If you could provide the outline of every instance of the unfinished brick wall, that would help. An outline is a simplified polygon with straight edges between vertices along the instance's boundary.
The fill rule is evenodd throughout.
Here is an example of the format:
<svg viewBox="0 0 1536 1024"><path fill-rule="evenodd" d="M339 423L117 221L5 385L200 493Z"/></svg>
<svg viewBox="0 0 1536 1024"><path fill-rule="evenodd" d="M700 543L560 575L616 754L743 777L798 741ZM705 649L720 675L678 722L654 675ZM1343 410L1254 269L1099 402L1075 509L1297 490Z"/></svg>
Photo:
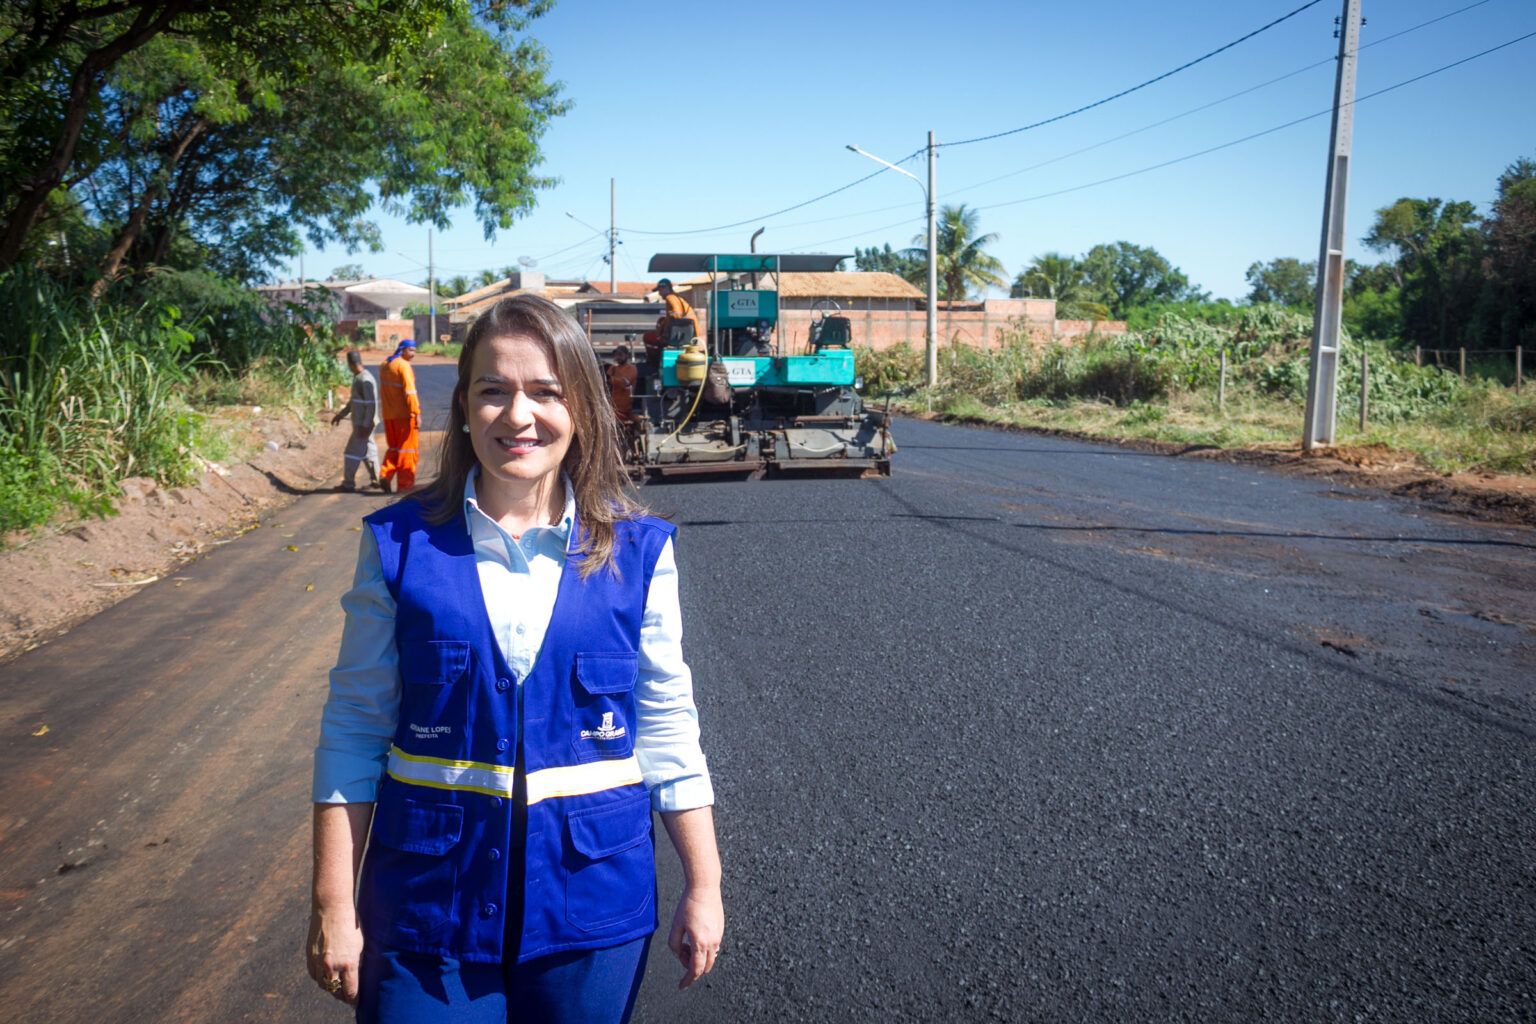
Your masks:
<svg viewBox="0 0 1536 1024"><path fill-rule="evenodd" d="M1049 318L1009 315L1003 311L989 309L981 311L939 311L937 322L941 345L963 345L986 349L999 348L1023 334L1032 344L1042 347L1052 342L1076 339L1092 333L1103 335L1126 333L1125 322L1060 321ZM883 350L905 342L914 347L923 347L927 329L926 314L922 311L899 313L855 311L843 314L851 321L855 344ZM808 344L810 325L815 316L803 310L781 311L781 348L787 352L802 352Z"/></svg>
<svg viewBox="0 0 1536 1024"><path fill-rule="evenodd" d="M422 339L415 338L413 324L410 319L381 319L374 321L375 333L375 346L388 348L392 350L397 346L399 341L406 338L412 338L420 343Z"/></svg>

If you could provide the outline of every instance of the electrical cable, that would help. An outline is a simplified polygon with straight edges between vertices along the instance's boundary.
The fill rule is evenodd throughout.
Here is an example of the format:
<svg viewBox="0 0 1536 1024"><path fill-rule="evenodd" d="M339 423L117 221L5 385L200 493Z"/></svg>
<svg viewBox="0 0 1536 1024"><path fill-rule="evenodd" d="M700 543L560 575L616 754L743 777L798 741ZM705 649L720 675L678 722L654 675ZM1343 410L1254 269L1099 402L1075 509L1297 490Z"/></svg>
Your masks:
<svg viewBox="0 0 1536 1024"><path fill-rule="evenodd" d="M1317 5L1322 0L1311 0L1301 6L1255 30L1203 55L1150 79L1094 102L1052 117L1013 129L958 141L936 144L940 149L972 144L1009 136L1060 121L1106 104L1147 87L1197 65L1262 33Z"/></svg>
<svg viewBox="0 0 1536 1024"><path fill-rule="evenodd" d="M1202 105L1131 131L1094 144L1015 171L948 191L939 197L942 198L1009 178L1092 150L1152 129L1221 104L1278 83L1321 66L1332 63L1336 60L1337 56L1330 56L1288 73L1255 85ZM1493 0L1476 0L1476 2L1468 4L1449 12L1360 46L1360 50L1375 46L1434 24L1477 7L1490 3ZM693 235L710 233L715 230L723 230L742 226L755 220L762 220L796 209L850 188L867 180L880 172L874 173L839 189L796 206L786 208L775 213L712 229L674 233ZM792 228L851 219L876 213L882 213L902 208L908 204L896 204L858 212L811 220L778 225L779 228ZM922 147L897 162L898 164L905 163L924 152L927 147ZM834 241L839 241L861 236L854 234L826 240L826 242L813 244L827 244ZM963 143L939 143L938 147L949 145L959 145ZM640 232L635 233L650 234L667 234L667 232ZM1209 56L1221 51L1214 51ZM881 227L872 230L883 230ZM1289 17L1299 12L1293 12Z"/></svg>
<svg viewBox="0 0 1536 1024"><path fill-rule="evenodd" d="M975 207L977 211L994 209L1041 200L1121 180L1177 164L1241 144L1332 113L1335 108L1331 107L1227 142L1142 168L1090 182L1033 196ZM1358 104L1465 64L1536 36L1535 30L1480 52L1378 90L1356 97L1352 104Z"/></svg>
<svg viewBox="0 0 1536 1024"><path fill-rule="evenodd" d="M657 231L621 227L617 229L623 233L653 236L679 236L708 234L743 226L772 218L815 203L852 188L881 174L886 173L889 168L882 168L844 185L804 201L773 212L752 217L736 222L702 229ZM895 162L899 165L926 151L926 145Z"/></svg>
<svg viewBox="0 0 1536 1024"><path fill-rule="evenodd" d="M1042 200L1151 172L1241 144L1332 113L1330 107L1224 143L1124 173L1041 194L975 207L977 211L994 209ZM1357 97L1353 102L1357 104L1418 82L1522 42L1536 36L1533 31L1445 65ZM812 249L818 246L870 235L904 225L920 222L923 218L908 218L901 221L849 235L810 243L800 248ZM1450 13L1452 14L1480 5L1473 4Z"/></svg>
<svg viewBox="0 0 1536 1024"><path fill-rule="evenodd" d="M1277 77L1133 130L1010 172L950 190L942 194L940 198L945 198L1011 178L1134 136L1259 90L1325 65L1334 63L1337 59L1336 55L1309 64ZM1360 46L1356 53L1429 26L1492 1L1478 0L1460 8Z"/></svg>
<svg viewBox="0 0 1536 1024"><path fill-rule="evenodd" d="M598 231L590 235L574 244L570 245L535 260L536 263L541 263L556 256L560 255L585 244L595 238L600 237L604 237L606 242L606 231Z"/></svg>

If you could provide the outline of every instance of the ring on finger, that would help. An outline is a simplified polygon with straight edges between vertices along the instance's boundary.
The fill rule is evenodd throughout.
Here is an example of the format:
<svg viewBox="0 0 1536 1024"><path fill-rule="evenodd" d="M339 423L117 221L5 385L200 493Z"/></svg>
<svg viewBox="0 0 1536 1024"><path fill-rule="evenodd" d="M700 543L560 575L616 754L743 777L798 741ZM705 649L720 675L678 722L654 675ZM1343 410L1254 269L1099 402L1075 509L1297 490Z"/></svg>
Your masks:
<svg viewBox="0 0 1536 1024"><path fill-rule="evenodd" d="M339 992L342 986L342 982L339 977L335 977L322 982L322 987L328 992L332 994Z"/></svg>

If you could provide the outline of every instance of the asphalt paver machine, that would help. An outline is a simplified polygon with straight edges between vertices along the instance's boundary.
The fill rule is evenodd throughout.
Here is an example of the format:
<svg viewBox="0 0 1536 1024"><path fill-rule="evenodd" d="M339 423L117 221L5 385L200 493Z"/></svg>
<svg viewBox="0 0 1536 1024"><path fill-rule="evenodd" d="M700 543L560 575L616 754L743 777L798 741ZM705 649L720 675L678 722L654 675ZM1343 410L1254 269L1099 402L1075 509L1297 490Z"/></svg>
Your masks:
<svg viewBox="0 0 1536 1024"><path fill-rule="evenodd" d="M707 275L707 338L687 338L693 329L667 331L641 368L641 387L629 436L629 462L636 471L659 477L708 474L752 476L810 473L855 476L889 476L894 445L890 436L888 411L865 409L855 360L851 323L830 303L818 303L807 337L798 341L784 337L779 299L783 273L833 272L845 255L751 254L656 254L647 269L669 275Z"/></svg>

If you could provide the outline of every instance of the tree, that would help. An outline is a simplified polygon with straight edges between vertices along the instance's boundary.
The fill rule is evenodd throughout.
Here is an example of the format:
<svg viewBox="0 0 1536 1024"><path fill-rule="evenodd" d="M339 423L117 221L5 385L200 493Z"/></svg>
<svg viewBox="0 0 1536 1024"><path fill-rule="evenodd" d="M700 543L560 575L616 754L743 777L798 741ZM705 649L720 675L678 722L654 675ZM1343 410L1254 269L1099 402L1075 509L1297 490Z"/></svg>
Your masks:
<svg viewBox="0 0 1536 1024"><path fill-rule="evenodd" d="M1248 267L1245 276L1251 288L1246 300L1252 304L1273 303L1291 307L1310 307L1314 304L1316 276L1316 261L1303 262L1291 257L1281 257L1265 262L1255 262Z"/></svg>
<svg viewBox="0 0 1536 1024"><path fill-rule="evenodd" d="M1490 340L1495 337L1500 347L1536 344L1536 161L1522 158L1506 169L1498 181L1498 196L1486 224L1487 240L1486 266L1490 277L1490 297L1492 308L1488 317Z"/></svg>
<svg viewBox="0 0 1536 1024"><path fill-rule="evenodd" d="M1125 319L1133 309L1166 302L1204 301L1209 295L1191 284L1185 275L1152 247L1142 247L1122 240L1116 243L1095 245L1082 260L1092 284L1102 294L1115 319Z"/></svg>
<svg viewBox="0 0 1536 1024"><path fill-rule="evenodd" d="M360 279L364 277L364 272L361 264L349 263L334 268L329 275L329 279L335 281L351 281Z"/></svg>
<svg viewBox="0 0 1536 1024"><path fill-rule="evenodd" d="M59 187L76 188L104 161L123 154L124 143L157 113L158 103L134 108L119 126L107 122L109 79L125 59L157 41L188 43L222 74L233 65L254 73L247 76L221 75L230 89L218 102L261 109L284 88L314 81L319 71L390 57L431 61L434 49L420 44L447 19L468 20L470 7L487 32L511 31L548 6L546 0L276 0L262 4L239 0L119 0L84 4L78 0L37 0L27 5L6 5L0 15L0 122L9 129L0 129L0 272L15 264L31 232ZM148 191L163 195L168 167L187 155L173 145L126 147L129 159L161 158ZM192 133L188 148L207 130L197 124L210 110L190 100L180 119L166 127L169 132ZM141 194L124 206L124 227L145 198ZM248 95L240 92L241 80L252 86Z"/></svg>
<svg viewBox="0 0 1536 1024"><path fill-rule="evenodd" d="M189 241L219 272L248 280L298 250L300 230L317 246L337 241L349 248L376 246L377 229L367 216L377 196L387 210L446 227L448 209L472 201L488 235L509 224L549 180L530 173L539 160L536 143L549 119L565 110L544 78L543 54L536 46L490 35L465 17L455 16L437 26L422 51L321 68L300 81L273 81L240 54L209 53L206 47L177 40L157 41L123 62L105 94L125 124L140 110L137 123L150 129L125 132L121 151L86 181L99 218L122 224L121 237L103 268L104 279L116 273L118 260L138 270L163 262L176 240Z"/></svg>
<svg viewBox="0 0 1536 1024"><path fill-rule="evenodd" d="M1396 276L1400 282L1399 302L1404 340L1432 348L1450 348L1477 341L1474 324L1485 286L1482 258L1486 247L1475 205L1469 202L1403 198L1377 211L1375 221L1364 240L1368 248L1394 256Z"/></svg>
<svg viewBox="0 0 1536 1024"><path fill-rule="evenodd" d="M445 280L438 282L439 291L449 298L454 298L470 291L474 286L469 277L462 275L456 275Z"/></svg>
<svg viewBox="0 0 1536 1024"><path fill-rule="evenodd" d="M941 207L936 228L936 264L939 298L946 301L960 301L987 287L999 287L1007 283L1000 275L1004 268L999 260L985 252L985 248L999 238L995 233L977 235L980 212L961 205ZM914 247L901 251L903 258L923 260L926 279L927 239L924 233L913 238Z"/></svg>
<svg viewBox="0 0 1536 1024"><path fill-rule="evenodd" d="M1074 257L1057 252L1048 252L1037 257L1015 277L1009 295L1016 298L1037 296L1056 300L1056 316L1062 319L1109 320L1109 310L1083 263Z"/></svg>
<svg viewBox="0 0 1536 1024"><path fill-rule="evenodd" d="M881 248L853 249L857 270L865 272L886 272L895 274L920 288L926 287L926 247L919 258L908 255L911 250L896 251L887 243Z"/></svg>

